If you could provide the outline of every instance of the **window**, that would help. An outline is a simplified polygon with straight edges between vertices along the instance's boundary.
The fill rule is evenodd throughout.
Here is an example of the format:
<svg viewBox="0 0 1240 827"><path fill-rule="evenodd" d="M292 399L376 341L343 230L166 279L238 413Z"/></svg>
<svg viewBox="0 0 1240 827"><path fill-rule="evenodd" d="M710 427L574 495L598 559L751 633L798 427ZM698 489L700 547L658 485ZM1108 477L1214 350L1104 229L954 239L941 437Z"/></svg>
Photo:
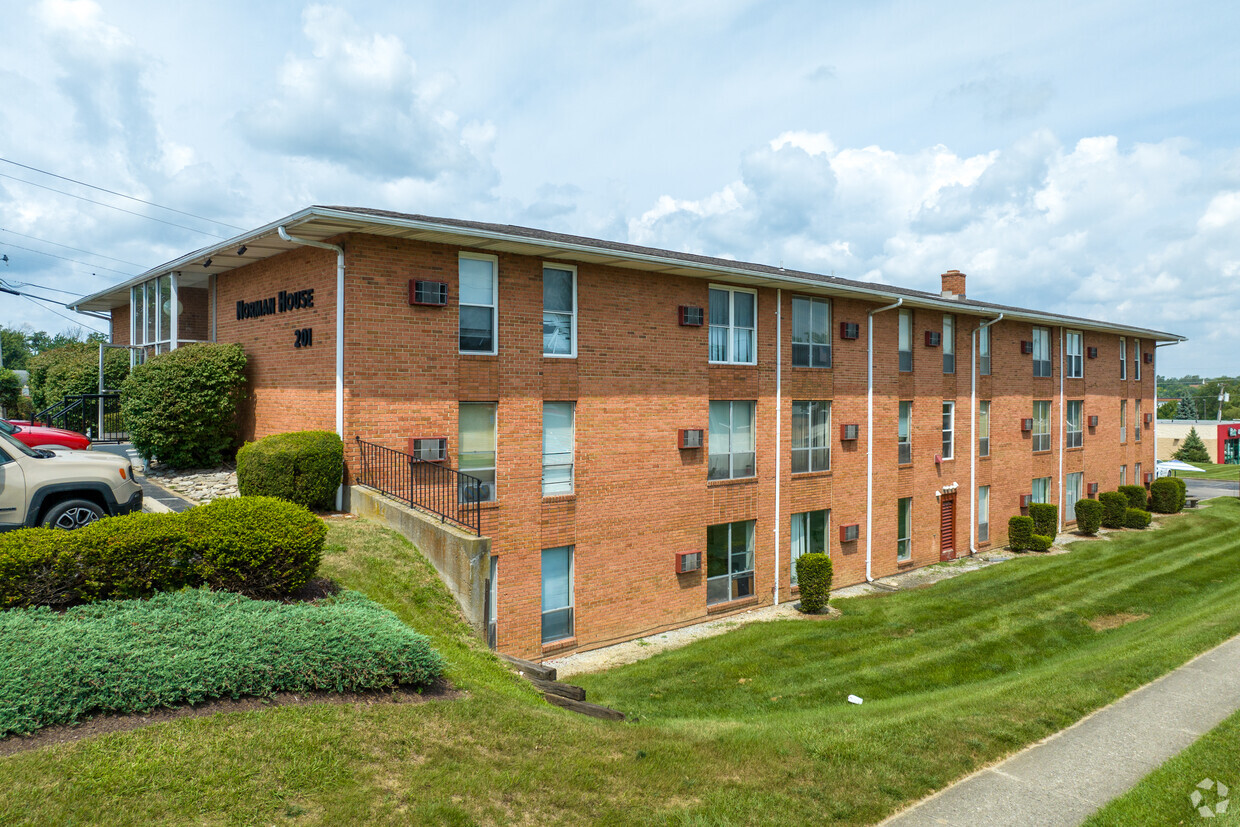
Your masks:
<svg viewBox="0 0 1240 827"><path fill-rule="evenodd" d="M1123 444L1127 442L1127 421L1126 417L1127 413L1127 400L1120 400L1120 443Z"/></svg>
<svg viewBox="0 0 1240 827"><path fill-rule="evenodd" d="M898 464L904 464L911 463L911 415L912 401L900 401L899 406L898 435Z"/></svg>
<svg viewBox="0 0 1240 827"><path fill-rule="evenodd" d="M796 560L804 553L819 553L830 554L827 540L830 522L830 510L818 510L793 514L791 520L791 551L790 555L791 581L793 585L797 585Z"/></svg>
<svg viewBox="0 0 1240 827"><path fill-rule="evenodd" d="M897 512L897 561L908 561L911 557L911 497L898 499Z"/></svg>
<svg viewBox="0 0 1240 827"><path fill-rule="evenodd" d="M573 568L574 546L566 546L542 550L542 642L547 643L572 637L574 633L574 621Z"/></svg>
<svg viewBox="0 0 1240 827"><path fill-rule="evenodd" d="M166 352L171 348L172 276L163 276L131 287L131 344L145 348L135 353L135 362L142 363L148 355Z"/></svg>
<svg viewBox="0 0 1240 827"><path fill-rule="evenodd" d="M1051 405L1050 401L1034 401L1033 406L1033 417L1032 448L1034 452L1049 451L1051 447L1051 436L1050 415Z"/></svg>
<svg viewBox="0 0 1240 827"><path fill-rule="evenodd" d="M495 354L497 350L496 323L497 273L497 258L493 256L459 253L459 350L463 353Z"/></svg>
<svg viewBox="0 0 1240 827"><path fill-rule="evenodd" d="M1134 426L1133 431L1134 437L1134 441L1140 442L1142 437L1142 431L1141 400L1137 398L1134 402Z"/></svg>
<svg viewBox="0 0 1240 827"><path fill-rule="evenodd" d="M900 309L898 319L898 371L903 372L911 372L913 368L912 343L912 314L910 309Z"/></svg>
<svg viewBox="0 0 1240 827"><path fill-rule="evenodd" d="M1126 341L1124 337L1119 337L1119 344L1120 368L1120 378L1122 380L1127 378L1126 367L1127 362Z"/></svg>
<svg viewBox="0 0 1240 827"><path fill-rule="evenodd" d="M497 625L498 613L497 609L498 593L498 557L493 555L489 559L489 577L487 586L488 590L487 611L487 640L489 648L495 649L497 645Z"/></svg>
<svg viewBox="0 0 1240 827"><path fill-rule="evenodd" d="M1032 331L1033 343L1033 377L1048 377L1052 376L1051 364L1050 331L1045 327L1034 327Z"/></svg>
<svg viewBox="0 0 1240 827"><path fill-rule="evenodd" d="M543 402L543 455L542 488L544 497L574 493L574 426L575 402Z"/></svg>
<svg viewBox="0 0 1240 827"><path fill-rule="evenodd" d="M831 368L830 304L828 300L792 297L792 366L797 367Z"/></svg>
<svg viewBox="0 0 1240 827"><path fill-rule="evenodd" d="M1134 339L1132 351L1133 365L1133 372L1132 370L1133 379L1139 381L1141 378L1141 364L1140 339Z"/></svg>
<svg viewBox="0 0 1240 827"><path fill-rule="evenodd" d="M954 315L944 315L943 320L942 345L943 353L943 374L951 374L955 373L955 352Z"/></svg>
<svg viewBox="0 0 1240 827"><path fill-rule="evenodd" d="M980 486L978 489L978 519L977 534L979 542L988 542L989 538L989 504L990 486Z"/></svg>
<svg viewBox="0 0 1240 827"><path fill-rule="evenodd" d="M979 456L985 457L989 456L990 420L990 413L991 403L989 400L979 401L978 432L979 439L978 448Z"/></svg>
<svg viewBox="0 0 1240 827"><path fill-rule="evenodd" d="M1145 483L1142 477L1142 464L1138 462L1134 466L1134 474L1133 485L1141 485Z"/></svg>
<svg viewBox="0 0 1240 827"><path fill-rule="evenodd" d="M746 597L754 594L754 520L707 526L707 604L713 604Z"/></svg>
<svg viewBox="0 0 1240 827"><path fill-rule="evenodd" d="M1120 466L1119 485L1122 486L1127 485L1127 464Z"/></svg>
<svg viewBox="0 0 1240 827"><path fill-rule="evenodd" d="M709 310L710 318L709 341L709 361L719 363L755 364L756 292L737 288L722 288L710 287L709 292Z"/></svg>
<svg viewBox="0 0 1240 827"><path fill-rule="evenodd" d="M792 473L804 473L830 470L830 411L831 403L827 401L794 401L792 412Z"/></svg>
<svg viewBox="0 0 1240 827"><path fill-rule="evenodd" d="M576 357L576 271L575 267L543 265L543 351L545 356Z"/></svg>
<svg viewBox="0 0 1240 827"><path fill-rule="evenodd" d="M708 480L750 477L755 475L754 415L755 401L711 401L709 409Z"/></svg>
<svg viewBox="0 0 1240 827"><path fill-rule="evenodd" d="M1083 378L1083 341L1082 332L1068 331L1065 336L1065 372L1067 378Z"/></svg>
<svg viewBox="0 0 1240 827"><path fill-rule="evenodd" d="M954 455L954 415L955 403L951 401L944 401L942 405L942 460L952 459Z"/></svg>
<svg viewBox="0 0 1240 827"><path fill-rule="evenodd" d="M459 407L458 462L459 470L482 481L479 496L480 501L494 501L496 496L496 403L461 403ZM472 496L467 493L463 496Z"/></svg>
<svg viewBox="0 0 1240 827"><path fill-rule="evenodd" d="M991 371L991 367L990 326L979 328L978 335L979 370L981 375L990 375Z"/></svg>
<svg viewBox="0 0 1240 827"><path fill-rule="evenodd" d="M1076 520L1075 505L1082 498L1083 484L1083 472L1068 473L1065 478L1065 499L1064 518L1065 522Z"/></svg>
<svg viewBox="0 0 1240 827"><path fill-rule="evenodd" d="M1066 404L1066 448L1078 448L1082 446L1082 400L1069 400Z"/></svg>
<svg viewBox="0 0 1240 827"><path fill-rule="evenodd" d="M1050 499L1051 477L1033 478L1032 485L1032 502L1037 503L1049 503Z"/></svg>

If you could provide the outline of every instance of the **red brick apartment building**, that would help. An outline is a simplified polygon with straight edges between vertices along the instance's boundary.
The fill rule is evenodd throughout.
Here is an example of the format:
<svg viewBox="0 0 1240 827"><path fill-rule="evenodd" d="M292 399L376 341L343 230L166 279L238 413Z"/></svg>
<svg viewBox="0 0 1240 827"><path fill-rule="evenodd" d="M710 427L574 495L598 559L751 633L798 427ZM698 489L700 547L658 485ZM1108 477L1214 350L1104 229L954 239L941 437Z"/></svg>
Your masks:
<svg viewBox="0 0 1240 827"><path fill-rule="evenodd" d="M752 606L796 599L793 559L805 551L826 550L835 561L835 585L854 584L1005 544L1007 520L1034 502L1056 503L1068 524L1077 498L1153 478L1156 346L1183 340L1174 334L967 300L964 273L945 272L939 294L522 228L353 208L314 207L178 259L77 303L80 309L111 310L115 342L158 352L195 339L242 343L249 357L250 402L243 428L246 438L299 429L334 429L345 439L348 482L360 474L359 439L394 449L433 453L445 438L443 464L480 478L481 534L490 539L492 630L499 650L538 659L664 630Z"/></svg>

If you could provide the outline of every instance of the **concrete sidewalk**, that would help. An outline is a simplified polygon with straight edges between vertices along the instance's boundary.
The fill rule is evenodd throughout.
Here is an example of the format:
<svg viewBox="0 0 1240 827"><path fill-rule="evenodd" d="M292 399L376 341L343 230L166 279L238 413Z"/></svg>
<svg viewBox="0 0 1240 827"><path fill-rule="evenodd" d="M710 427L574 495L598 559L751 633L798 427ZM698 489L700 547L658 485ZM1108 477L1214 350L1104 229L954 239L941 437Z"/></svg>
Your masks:
<svg viewBox="0 0 1240 827"><path fill-rule="evenodd" d="M1078 825L1107 802L1127 791L1148 774L1240 708L1240 636L1227 641L1159 679L1136 690L1073 725L991 767L981 770L881 823L903 827L946 825L957 827L1020 825L1047 827ZM1192 815L1187 799L1198 779L1185 779L1186 818Z"/></svg>

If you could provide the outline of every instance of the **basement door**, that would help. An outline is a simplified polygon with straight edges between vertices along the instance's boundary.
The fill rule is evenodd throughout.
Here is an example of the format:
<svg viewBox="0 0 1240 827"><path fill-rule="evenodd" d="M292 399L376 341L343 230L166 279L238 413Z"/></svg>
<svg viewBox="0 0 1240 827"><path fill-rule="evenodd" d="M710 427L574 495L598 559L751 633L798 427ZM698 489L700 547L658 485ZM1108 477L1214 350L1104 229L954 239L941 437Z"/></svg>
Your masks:
<svg viewBox="0 0 1240 827"><path fill-rule="evenodd" d="M955 528L956 494L952 493L944 493L941 498L940 533L940 560L945 561L955 559Z"/></svg>

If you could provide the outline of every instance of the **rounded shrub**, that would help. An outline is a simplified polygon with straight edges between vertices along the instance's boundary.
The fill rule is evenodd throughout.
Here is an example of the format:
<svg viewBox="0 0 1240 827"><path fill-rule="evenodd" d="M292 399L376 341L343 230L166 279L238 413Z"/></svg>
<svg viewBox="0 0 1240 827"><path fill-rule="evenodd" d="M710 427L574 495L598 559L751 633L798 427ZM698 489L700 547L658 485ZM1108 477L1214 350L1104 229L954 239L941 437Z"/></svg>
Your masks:
<svg viewBox="0 0 1240 827"><path fill-rule="evenodd" d="M1147 506L1148 496L1147 492L1143 485L1125 485L1118 488L1118 492L1122 494L1126 497L1129 508L1140 509L1144 510Z"/></svg>
<svg viewBox="0 0 1240 827"><path fill-rule="evenodd" d="M1179 510L1180 488L1171 477L1164 477L1154 480L1150 487L1150 511L1167 514L1175 513Z"/></svg>
<svg viewBox="0 0 1240 827"><path fill-rule="evenodd" d="M317 572L326 535L326 525L305 507L272 497L242 497L218 499L183 513L193 565L202 582L211 587L260 598L284 597L303 588Z"/></svg>
<svg viewBox="0 0 1240 827"><path fill-rule="evenodd" d="M278 497L310 508L327 509L333 505L335 493L343 478L343 442L334 431L313 430L272 435L244 445L237 453L237 476L241 495Z"/></svg>
<svg viewBox="0 0 1240 827"><path fill-rule="evenodd" d="M1187 488L1185 480L1179 477L1168 477L1176 486L1178 490L1176 512L1182 511L1186 503L1187 495Z"/></svg>
<svg viewBox="0 0 1240 827"><path fill-rule="evenodd" d="M820 613L827 608L833 576L833 568L831 558L823 553L807 553L797 558L796 565L797 580L800 591L800 611L807 613Z"/></svg>
<svg viewBox="0 0 1240 827"><path fill-rule="evenodd" d="M1022 551L1031 548L1032 538L1034 531L1034 520L1027 516L1018 515L1010 518L1008 526L1008 545L1014 551Z"/></svg>
<svg viewBox="0 0 1240 827"><path fill-rule="evenodd" d="M124 599L148 597L157 592L176 590L188 585L196 585L201 581L191 562L192 549L183 519L172 519L166 514L138 513L126 516L101 519L78 531L83 541L77 553L78 563L85 576L78 590L78 599L88 602L105 599Z"/></svg>
<svg viewBox="0 0 1240 827"><path fill-rule="evenodd" d="M1079 499L1075 505L1075 511L1077 527L1080 532L1087 535L1095 535L1102 524L1103 512L1103 505L1098 501L1091 499Z"/></svg>
<svg viewBox="0 0 1240 827"><path fill-rule="evenodd" d="M186 345L152 357L134 369L121 386L123 416L134 446L142 456L157 459L173 468L213 467L232 454L236 439L238 405L244 394L246 355L239 344L198 343Z"/></svg>
<svg viewBox="0 0 1240 827"><path fill-rule="evenodd" d="M1045 503L1034 503L1029 506L1029 516L1034 520L1034 534L1053 537L1057 533L1058 523L1058 510L1057 505Z"/></svg>
<svg viewBox="0 0 1240 827"><path fill-rule="evenodd" d="M1126 495L1117 491L1108 491L1100 494L1099 498L1102 508L1102 516L1101 525L1106 528L1111 529L1123 528L1125 523L1125 512L1130 505Z"/></svg>
<svg viewBox="0 0 1240 827"><path fill-rule="evenodd" d="M1052 536L1033 534L1030 539L1030 549L1036 552L1044 552L1049 550L1053 544L1054 540Z"/></svg>
<svg viewBox="0 0 1240 827"><path fill-rule="evenodd" d="M1150 512L1140 509L1130 508L1125 511L1125 527L1136 529L1143 529L1149 526L1152 518Z"/></svg>

